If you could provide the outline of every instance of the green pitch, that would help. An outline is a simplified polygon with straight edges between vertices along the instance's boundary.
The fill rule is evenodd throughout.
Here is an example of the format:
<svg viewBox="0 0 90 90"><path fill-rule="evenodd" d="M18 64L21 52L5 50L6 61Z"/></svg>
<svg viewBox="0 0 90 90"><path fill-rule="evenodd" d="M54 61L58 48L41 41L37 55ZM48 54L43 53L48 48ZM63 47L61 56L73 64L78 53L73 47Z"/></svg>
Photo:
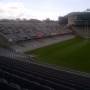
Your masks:
<svg viewBox="0 0 90 90"><path fill-rule="evenodd" d="M34 54L36 57L38 61L38 62L43 63L47 63L52 64L63 67L67 67L71 69L80 70L80 71L89 72L90 74L90 40L86 40L78 38L74 38L74 39L69 40L55 44L47 46L43 48L41 48L31 51L25 52L28 54Z"/></svg>

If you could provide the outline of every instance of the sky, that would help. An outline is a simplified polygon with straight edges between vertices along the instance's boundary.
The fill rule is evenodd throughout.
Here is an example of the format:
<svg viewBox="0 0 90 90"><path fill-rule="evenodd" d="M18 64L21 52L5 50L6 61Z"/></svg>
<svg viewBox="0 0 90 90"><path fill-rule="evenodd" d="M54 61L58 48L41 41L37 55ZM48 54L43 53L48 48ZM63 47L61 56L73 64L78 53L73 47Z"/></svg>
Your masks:
<svg viewBox="0 0 90 90"><path fill-rule="evenodd" d="M0 0L0 19L6 18L11 19L21 18L22 19L24 18L29 19L33 19L31 18L36 19L43 20L47 18L49 18L53 20L57 20L59 16L63 16L71 12L84 11L88 8L90 8L90 0Z"/></svg>

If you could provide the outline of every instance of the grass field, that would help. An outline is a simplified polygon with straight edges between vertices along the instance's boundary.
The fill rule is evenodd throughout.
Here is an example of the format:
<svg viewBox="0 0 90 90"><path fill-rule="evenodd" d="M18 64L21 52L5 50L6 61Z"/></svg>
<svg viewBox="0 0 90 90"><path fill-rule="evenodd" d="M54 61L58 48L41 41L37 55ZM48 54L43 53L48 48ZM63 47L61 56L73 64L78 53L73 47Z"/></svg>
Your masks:
<svg viewBox="0 0 90 90"><path fill-rule="evenodd" d="M90 40L86 40L78 38L74 38L74 39L69 40L55 44L49 46L43 47L45 48L40 48L35 50L26 52L27 54L31 54L35 55L38 61L38 62L45 63L53 64L59 66L64 67L68 67L68 68L77 70L81 71L88 72L90 73Z"/></svg>

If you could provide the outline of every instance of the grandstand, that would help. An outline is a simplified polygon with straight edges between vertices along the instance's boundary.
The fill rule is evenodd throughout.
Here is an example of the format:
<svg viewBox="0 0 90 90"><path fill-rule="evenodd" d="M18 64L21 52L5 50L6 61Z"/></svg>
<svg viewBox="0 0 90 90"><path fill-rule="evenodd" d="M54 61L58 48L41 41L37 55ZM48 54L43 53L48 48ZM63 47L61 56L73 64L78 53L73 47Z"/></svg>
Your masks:
<svg viewBox="0 0 90 90"><path fill-rule="evenodd" d="M59 25L57 21L48 21L50 22L42 21L34 21L36 20L32 21L34 20L28 21L11 21L13 20L9 21L11 20L5 21L1 20L0 23L0 33L4 35L3 36L7 38L7 40L11 43L15 43L20 41L31 40L33 39L46 37L58 35L66 33L71 33L71 31L67 30L65 30Z"/></svg>
<svg viewBox="0 0 90 90"><path fill-rule="evenodd" d="M33 58L19 58L22 57L22 54L18 54L18 58L16 52L9 49L10 50L8 50L1 48L0 49L1 53L0 54L0 90L90 90L90 75L85 73L83 74L73 72L62 70L58 70L57 68L46 65L44 65L37 63L33 60L31 59ZM6 54L2 54L3 51Z"/></svg>

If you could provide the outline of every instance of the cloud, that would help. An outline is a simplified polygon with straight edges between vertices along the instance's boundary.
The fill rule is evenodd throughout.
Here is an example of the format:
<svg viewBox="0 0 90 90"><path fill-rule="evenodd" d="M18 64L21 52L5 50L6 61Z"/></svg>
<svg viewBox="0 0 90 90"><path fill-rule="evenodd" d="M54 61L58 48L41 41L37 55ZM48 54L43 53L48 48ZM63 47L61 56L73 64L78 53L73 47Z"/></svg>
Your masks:
<svg viewBox="0 0 90 90"><path fill-rule="evenodd" d="M42 20L48 18L49 17L51 19L57 19L57 18L59 15L59 13L54 13L53 9L49 9L45 7L46 8L43 7L39 9L40 8L37 9L35 5L33 9L32 5L28 7L26 6L25 8L24 4L25 6L24 2L19 2L16 0L16 2L10 2L6 3L4 2L0 2L0 19L14 19L19 18L23 19L21 18L32 19L30 18L38 19Z"/></svg>
<svg viewBox="0 0 90 90"><path fill-rule="evenodd" d="M1 19L4 18L14 19L19 18L25 18L23 17L27 18L25 17L30 15L29 14L30 10L28 10L28 9L24 7L23 3L17 2L11 2L9 3L0 3L0 17ZM30 17L26 17L28 18Z"/></svg>

